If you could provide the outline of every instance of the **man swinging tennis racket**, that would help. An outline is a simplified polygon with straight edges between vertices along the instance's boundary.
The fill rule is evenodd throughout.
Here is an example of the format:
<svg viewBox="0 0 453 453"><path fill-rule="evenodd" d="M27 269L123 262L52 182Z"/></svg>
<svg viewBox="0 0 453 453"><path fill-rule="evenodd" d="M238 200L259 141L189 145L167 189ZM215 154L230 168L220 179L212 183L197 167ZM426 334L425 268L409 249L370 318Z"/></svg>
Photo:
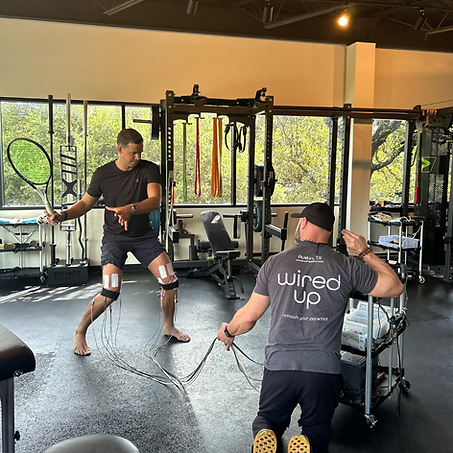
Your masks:
<svg viewBox="0 0 453 453"><path fill-rule="evenodd" d="M143 266L151 271L161 285L161 304L164 320L163 331L165 335L173 337L182 342L189 342L191 337L174 327L175 289L180 285L168 256L158 239L158 233L151 225L149 215L151 211L159 209L161 197L160 175L158 165L141 159L143 148L143 139L140 133L133 129L123 129L119 134L117 139L118 159L95 170L85 196L70 208L60 213L56 212L51 215L46 211L48 222L54 225L67 220L78 218L90 211L102 195L105 197L104 232L101 250L101 258L103 285L102 292L90 302L74 334L74 353L84 356L92 354L86 342L86 333L91 322L98 318L111 303L119 297L124 266L128 252L133 253Z"/></svg>

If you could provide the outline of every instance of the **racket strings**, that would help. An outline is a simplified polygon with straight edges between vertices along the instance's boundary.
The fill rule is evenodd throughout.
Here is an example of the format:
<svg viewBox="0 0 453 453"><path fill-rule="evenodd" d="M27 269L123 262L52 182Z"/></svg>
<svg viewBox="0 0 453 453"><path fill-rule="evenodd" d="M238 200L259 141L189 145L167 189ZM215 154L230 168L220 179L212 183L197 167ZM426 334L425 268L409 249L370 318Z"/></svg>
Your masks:
<svg viewBox="0 0 453 453"><path fill-rule="evenodd" d="M26 179L27 179L33 183L40 185L47 184L51 176L51 170L49 161L47 155L40 148L37 144L21 139L10 143L8 150L10 161L17 171Z"/></svg>

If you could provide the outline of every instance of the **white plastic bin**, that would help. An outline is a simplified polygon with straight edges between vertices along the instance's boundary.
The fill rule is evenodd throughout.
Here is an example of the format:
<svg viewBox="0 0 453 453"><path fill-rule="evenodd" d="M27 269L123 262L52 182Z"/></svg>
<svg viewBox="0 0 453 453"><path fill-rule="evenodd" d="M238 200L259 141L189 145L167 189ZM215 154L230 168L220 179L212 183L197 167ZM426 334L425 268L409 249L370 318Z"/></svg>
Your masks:
<svg viewBox="0 0 453 453"><path fill-rule="evenodd" d="M399 235L385 235L379 237L379 244L388 247L396 249L400 248L399 241ZM402 249L413 249L418 248L419 244L419 239L404 237L402 237Z"/></svg>
<svg viewBox="0 0 453 453"><path fill-rule="evenodd" d="M356 349L364 351L366 348L368 333L368 302L360 301L355 309L345 316L342 335L342 344L350 346ZM389 329L389 325L387 315L390 316L391 311L390 307L383 306L383 308L374 304L373 323L373 341L381 337L387 333Z"/></svg>

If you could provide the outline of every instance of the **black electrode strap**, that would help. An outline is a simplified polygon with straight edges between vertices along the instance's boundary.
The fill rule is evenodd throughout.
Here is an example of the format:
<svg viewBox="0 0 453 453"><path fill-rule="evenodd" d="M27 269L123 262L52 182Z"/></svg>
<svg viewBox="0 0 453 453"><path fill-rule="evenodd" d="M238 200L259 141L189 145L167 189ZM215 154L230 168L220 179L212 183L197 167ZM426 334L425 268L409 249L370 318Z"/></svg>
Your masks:
<svg viewBox="0 0 453 453"><path fill-rule="evenodd" d="M163 290L171 290L179 287L179 280L176 280L176 281L166 284L162 284L161 286Z"/></svg>
<svg viewBox="0 0 453 453"><path fill-rule="evenodd" d="M111 291L105 288L103 288L101 292L101 296L102 296L113 299L114 301L117 300L120 294L121 293L117 292Z"/></svg>

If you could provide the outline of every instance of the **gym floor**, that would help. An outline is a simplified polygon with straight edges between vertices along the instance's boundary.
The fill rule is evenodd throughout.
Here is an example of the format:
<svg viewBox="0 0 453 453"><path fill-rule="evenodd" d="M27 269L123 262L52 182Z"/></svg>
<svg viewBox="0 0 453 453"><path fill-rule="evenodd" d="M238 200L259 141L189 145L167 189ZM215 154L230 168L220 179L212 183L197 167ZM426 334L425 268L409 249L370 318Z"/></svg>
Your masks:
<svg viewBox="0 0 453 453"><path fill-rule="evenodd" d="M92 275L87 285L74 287L44 287L2 283L0 291L0 323L17 335L34 351L37 362L36 371L15 378L15 424L22 437L16 444L16 453L37 453L62 440L85 434L105 433L123 436L131 441L144 453L249 453L252 441L251 424L257 410L259 381L263 367L238 354L249 380L241 373L232 351L227 352L220 342L214 341L221 322L228 321L245 302L253 287L254 276L246 273L239 275L245 291L238 300L226 300L221 290L212 279L185 279L181 270L176 325L192 336L192 340L188 345L166 340L162 334L157 282L148 272L125 272L121 299L114 304L112 312L100 318L89 331L88 341L93 353L88 357L79 357L72 353L72 335L89 300L100 291L100 275ZM368 428L362 410L340 404L333 419L334 438L329 453L404 453L453 452L453 286L428 274L425 284L408 281L408 315L410 324L404 335L404 365L411 388L401 396L401 414L397 413L398 392L394 392L376 411L377 425L372 429ZM271 315L267 312L250 333L237 338L236 343L250 358L261 364ZM191 383L182 390L173 385L163 385L153 378L169 381L155 363ZM285 446L291 436L298 433L296 408L291 425L284 437ZM213 343L212 349L200 374L193 380L188 377L203 360Z"/></svg>

